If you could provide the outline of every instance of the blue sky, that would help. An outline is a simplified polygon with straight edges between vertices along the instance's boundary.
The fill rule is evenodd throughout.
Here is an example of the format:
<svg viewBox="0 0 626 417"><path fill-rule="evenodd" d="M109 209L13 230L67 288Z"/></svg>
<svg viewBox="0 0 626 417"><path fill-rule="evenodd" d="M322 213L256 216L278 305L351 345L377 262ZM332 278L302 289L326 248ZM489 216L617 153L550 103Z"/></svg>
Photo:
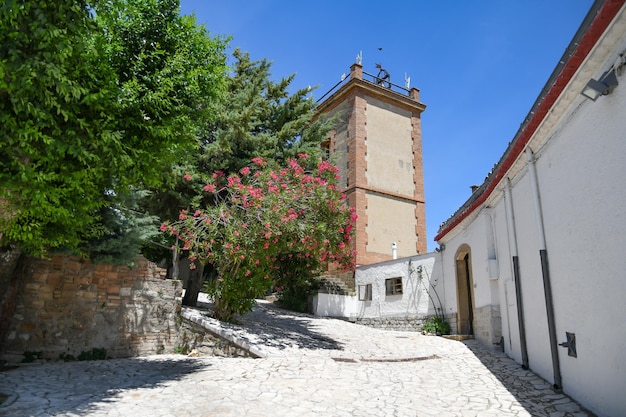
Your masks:
<svg viewBox="0 0 626 417"><path fill-rule="evenodd" d="M480 185L514 136L591 6L593 0L547 0L403 1L370 2L347 0L328 1L268 0L249 1L237 0L219 1L181 0L182 14L195 14L199 23L205 24L211 35L231 35L230 49L237 47L249 52L253 60L265 58L273 62L272 73L276 79L296 73L293 88L318 86L313 95L318 98L335 85L354 62L357 54L362 50L364 71L376 74L375 64L380 62L391 75L392 82L403 86L405 73L411 78L411 86L421 89L421 101L428 106L422 116L422 130L428 246L431 251L437 246L433 240L440 226L471 195L470 185Z"/></svg>

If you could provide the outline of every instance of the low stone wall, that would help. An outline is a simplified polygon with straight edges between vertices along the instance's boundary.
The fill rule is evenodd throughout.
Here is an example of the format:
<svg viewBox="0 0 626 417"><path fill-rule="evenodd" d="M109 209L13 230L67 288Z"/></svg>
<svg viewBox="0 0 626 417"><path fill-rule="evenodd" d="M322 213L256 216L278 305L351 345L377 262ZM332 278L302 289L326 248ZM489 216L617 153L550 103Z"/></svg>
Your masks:
<svg viewBox="0 0 626 417"><path fill-rule="evenodd" d="M357 318L356 323L362 325L388 330L411 331L421 332L424 323L427 317L382 317L380 318Z"/></svg>
<svg viewBox="0 0 626 417"><path fill-rule="evenodd" d="M4 344L0 349L5 360L18 361L27 353L31 358L58 359L63 356L77 357L82 353L104 348L108 357L128 357L174 351L179 342L181 281L164 279L166 271L140 257L133 268L104 264L94 264L74 256L56 255L49 260L33 259L30 271L25 278Z"/></svg>
<svg viewBox="0 0 626 417"><path fill-rule="evenodd" d="M240 346L224 337L202 326L187 319L183 319L176 352L193 356L243 357L257 358L259 355L253 354L247 346Z"/></svg>
<svg viewBox="0 0 626 417"><path fill-rule="evenodd" d="M502 336L501 327L501 322L500 305L488 305L474 310L474 332L475 338L479 340L483 345L490 349L494 349L495 344L499 342Z"/></svg>

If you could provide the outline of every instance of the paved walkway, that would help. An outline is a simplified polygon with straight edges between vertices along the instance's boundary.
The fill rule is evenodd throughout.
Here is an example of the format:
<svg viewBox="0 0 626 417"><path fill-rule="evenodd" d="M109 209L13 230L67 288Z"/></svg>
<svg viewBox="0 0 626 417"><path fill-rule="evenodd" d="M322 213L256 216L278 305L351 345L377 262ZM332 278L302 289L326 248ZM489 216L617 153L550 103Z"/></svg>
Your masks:
<svg viewBox="0 0 626 417"><path fill-rule="evenodd" d="M0 393L9 394L0 407L0 416L148 416L153 417L264 416L287 417L310 416L385 416L590 416L569 398L550 389L550 384L515 363L502 354L485 351L476 341L460 342L408 332L383 331L336 320L289 313L262 304L243 318L243 327L229 326L223 327L264 355L260 359L203 357L193 358L181 355L162 355L139 358L86 362L37 364L0 372Z"/></svg>

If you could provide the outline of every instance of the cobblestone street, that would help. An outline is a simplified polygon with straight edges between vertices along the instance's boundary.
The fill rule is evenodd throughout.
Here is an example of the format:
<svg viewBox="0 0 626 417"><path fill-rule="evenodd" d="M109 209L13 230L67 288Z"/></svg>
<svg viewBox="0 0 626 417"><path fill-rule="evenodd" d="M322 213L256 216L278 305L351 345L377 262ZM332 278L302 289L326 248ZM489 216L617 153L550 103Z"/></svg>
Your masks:
<svg viewBox="0 0 626 417"><path fill-rule="evenodd" d="M586 416L590 415L567 396L553 391L549 383L521 367L502 353L488 351L474 341L461 342L409 332L384 331L357 325L344 321L290 313L262 303L244 317L243 326L227 326L232 333L263 353L264 357L258 359L205 357L194 358L181 355L162 355L139 358L86 362L33 364L0 372L0 392L8 396L0 407L0 416L286 416Z"/></svg>

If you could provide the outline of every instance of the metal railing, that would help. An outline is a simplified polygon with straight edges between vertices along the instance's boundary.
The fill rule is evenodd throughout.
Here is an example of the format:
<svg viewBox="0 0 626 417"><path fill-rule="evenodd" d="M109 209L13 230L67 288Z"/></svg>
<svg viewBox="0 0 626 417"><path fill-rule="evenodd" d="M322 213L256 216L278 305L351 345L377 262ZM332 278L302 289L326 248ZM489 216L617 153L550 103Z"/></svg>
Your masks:
<svg viewBox="0 0 626 417"><path fill-rule="evenodd" d="M410 89L391 82L389 78L382 78L378 75L371 74L363 71L363 80L369 82L398 93L410 96ZM318 103L322 102L325 98L341 87L341 86L349 81L351 77L348 75L341 80L332 87L318 99L315 101Z"/></svg>

